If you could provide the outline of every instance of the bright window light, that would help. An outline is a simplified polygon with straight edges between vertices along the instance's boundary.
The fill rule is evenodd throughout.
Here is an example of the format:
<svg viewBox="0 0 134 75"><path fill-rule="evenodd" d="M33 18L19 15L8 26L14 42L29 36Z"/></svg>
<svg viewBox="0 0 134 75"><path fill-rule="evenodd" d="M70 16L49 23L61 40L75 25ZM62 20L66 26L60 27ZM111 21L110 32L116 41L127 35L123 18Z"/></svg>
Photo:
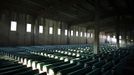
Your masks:
<svg viewBox="0 0 134 75"><path fill-rule="evenodd" d="M87 37L89 38L90 37L90 33L87 33Z"/></svg>
<svg viewBox="0 0 134 75"><path fill-rule="evenodd" d="M76 36L78 36L78 31L76 31Z"/></svg>
<svg viewBox="0 0 134 75"><path fill-rule="evenodd" d="M113 37L111 39L112 42L115 43L117 42L116 37L114 34Z"/></svg>
<svg viewBox="0 0 134 75"><path fill-rule="evenodd" d="M108 34L107 39L109 42L110 40L110 36Z"/></svg>
<svg viewBox="0 0 134 75"><path fill-rule="evenodd" d="M39 28L39 33L43 33L43 26L40 25Z"/></svg>
<svg viewBox="0 0 134 75"><path fill-rule="evenodd" d="M90 37L93 38L93 33L92 34L91 32Z"/></svg>
<svg viewBox="0 0 134 75"><path fill-rule="evenodd" d="M84 35L86 38L87 35L85 31Z"/></svg>
<svg viewBox="0 0 134 75"><path fill-rule="evenodd" d="M81 38L83 36L83 32L81 32L80 34Z"/></svg>
<svg viewBox="0 0 134 75"><path fill-rule="evenodd" d="M120 34L119 39L122 39L122 36Z"/></svg>
<svg viewBox="0 0 134 75"><path fill-rule="evenodd" d="M71 30L71 36L73 36L73 30Z"/></svg>
<svg viewBox="0 0 134 75"><path fill-rule="evenodd" d="M53 27L50 27L49 30L49 34L53 34Z"/></svg>
<svg viewBox="0 0 134 75"><path fill-rule="evenodd" d="M116 38L113 38L111 39L113 43L116 43L117 42Z"/></svg>
<svg viewBox="0 0 134 75"><path fill-rule="evenodd" d="M113 37L114 38L116 38L115 34Z"/></svg>
<svg viewBox="0 0 134 75"><path fill-rule="evenodd" d="M61 35L61 29L58 29L58 35Z"/></svg>
<svg viewBox="0 0 134 75"><path fill-rule="evenodd" d="M122 44L122 40L119 40L119 43Z"/></svg>
<svg viewBox="0 0 134 75"><path fill-rule="evenodd" d="M31 32L31 24L27 24L27 29L26 30L27 32Z"/></svg>
<svg viewBox="0 0 134 75"><path fill-rule="evenodd" d="M67 34L67 29L65 29L65 36L67 36L68 32Z"/></svg>
<svg viewBox="0 0 134 75"><path fill-rule="evenodd" d="M11 31L16 31L17 29L17 22L15 21L11 21Z"/></svg>

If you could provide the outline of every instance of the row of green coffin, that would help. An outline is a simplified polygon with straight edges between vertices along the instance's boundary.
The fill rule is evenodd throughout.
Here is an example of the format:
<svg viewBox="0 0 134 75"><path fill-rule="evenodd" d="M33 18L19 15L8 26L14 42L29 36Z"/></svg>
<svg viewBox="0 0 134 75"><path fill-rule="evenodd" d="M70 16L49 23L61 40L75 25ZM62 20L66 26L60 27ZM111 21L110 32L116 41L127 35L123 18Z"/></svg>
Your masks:
<svg viewBox="0 0 134 75"><path fill-rule="evenodd" d="M98 61L100 62L96 62L94 65L92 62L93 66L92 69L90 66L86 67L83 68L82 66L84 65L76 65L72 67L58 71L57 75L86 75L84 74L89 75L102 75L100 74L105 75L112 75L112 69L114 68L111 68L115 66L113 65L112 61L110 61L107 63L104 62L106 61ZM54 70L55 72L55 69L54 69L50 70L50 71ZM114 69L115 70L117 67ZM93 59L92 61L94 61Z"/></svg>
<svg viewBox="0 0 134 75"><path fill-rule="evenodd" d="M41 56L48 56L49 58L58 58L58 56L61 57L61 59L60 60L62 60L62 56L60 56L60 54L58 54L58 56L55 56L54 54L47 54L47 53L43 53L43 52L37 52L37 53L36 52L30 52L34 54L41 55ZM69 56L65 57L66 58L65 61L68 61L69 58ZM93 55L88 55L88 58L93 57ZM104 58L108 56L102 56L101 58ZM108 60L111 60L111 58L108 58ZM64 57L63 58L64 58Z"/></svg>
<svg viewBox="0 0 134 75"><path fill-rule="evenodd" d="M0 70L0 75L35 75L33 74L39 75L43 75L41 74L46 75L46 73L39 74L39 71L37 69L33 70L32 69L31 67L27 68L26 66L16 63L10 62L3 62L4 64L1 63Z"/></svg>
<svg viewBox="0 0 134 75"><path fill-rule="evenodd" d="M76 49L68 49L67 50L65 49L65 50L64 49L58 50L57 49L55 50L55 49L52 49L52 50L49 49L45 49L45 51L53 51L53 52L60 52L61 51L62 52L62 51L71 51L71 52L83 53L84 51L86 53L88 52L91 51L91 49L80 49L80 50L76 50ZM109 51L112 51L114 49L115 50L114 48L113 49L108 47L107 48L101 48L100 50L102 51L109 52ZM29 48L29 50L33 50ZM35 51L39 49L37 49ZM93 49L92 50L93 50Z"/></svg>
<svg viewBox="0 0 134 75"><path fill-rule="evenodd" d="M56 74L60 74L62 72L63 75L67 74L68 72L71 72L71 73L69 73L69 75L74 75L74 74L81 75L82 74L82 75L91 71L91 67L87 67L87 68L82 68L83 67L83 65L76 65L76 64L65 64L61 66L58 66L58 67L53 67L52 69L49 69L49 73L50 73L50 75L53 75L53 69L55 71L57 70L57 71L61 69L63 69L63 67L68 69L61 70L59 73ZM79 69L79 70L76 70L76 69ZM35 73L32 71L32 73ZM72 65L73 67L71 67ZM70 67L69 69L68 67ZM9 67L8 68L9 69ZM56 65L55 65L56 66ZM15 68L15 67L14 67ZM81 69L82 68L82 69ZM76 71L75 70L76 70ZM74 72L73 72L74 71ZM22 72L21 73L22 73ZM19 74L20 74L20 73Z"/></svg>
<svg viewBox="0 0 134 75"><path fill-rule="evenodd" d="M68 62L59 61L61 60L51 59L52 58L43 60L38 60L38 57L37 60L29 59L21 57L16 56L13 58L21 63L23 63L23 64L28 66L26 67L32 67L34 69L39 69L41 73L41 71L47 72L46 67L52 65L59 65L67 63Z"/></svg>
<svg viewBox="0 0 134 75"><path fill-rule="evenodd" d="M60 56L60 54L57 56L56 56L52 54L48 54L44 53L45 54L41 53L33 53L35 54L44 56L43 55L46 57L57 59L62 60L66 61L65 62L71 59L72 58Z"/></svg>
<svg viewBox="0 0 134 75"><path fill-rule="evenodd" d="M30 63L32 64L27 66L32 66L34 70L35 68L36 70L36 68L40 70L41 70L41 65L42 67L42 68L44 71L48 71L48 69L46 68L51 67L56 66L56 67L61 65L64 64L69 65L67 66L72 65L74 64L70 64L66 62L60 62L52 64L40 63L37 61L33 61ZM28 64L30 61L32 60L28 60ZM49 72L50 73L52 73L50 69ZM26 59L23 60L26 61ZM47 59L46 61L48 61ZM65 66L64 67L65 69ZM57 69L58 69L58 68L57 67ZM63 68L62 67L62 69L63 69ZM76 69L75 68L75 70L76 70Z"/></svg>
<svg viewBox="0 0 134 75"><path fill-rule="evenodd" d="M84 56L84 55L84 54L80 53L74 51L78 51L77 50L70 49L71 51L61 50L50 50L50 52L53 51L51 52L56 52L67 55L78 57L82 56L80 55ZM40 51L32 51L32 50L30 51L37 54L41 54L41 53ZM85 55L89 55L93 53L91 52L86 52L87 54L86 53ZM110 50L104 50L105 53L110 52ZM46 52L45 50L44 52L42 52L43 54L45 52L46 53ZM80 51L84 52L83 50ZM71 52L73 50L74 52ZM48 51L49 51L49 50L48 49Z"/></svg>
<svg viewBox="0 0 134 75"><path fill-rule="evenodd" d="M33 64L37 64L37 66L43 64L41 65L46 65L46 64L39 63L36 61L34 61L31 63L34 68L36 66ZM57 66L62 65L62 63L58 63L59 65ZM63 64L67 64L65 63L63 62ZM49 70L50 72L52 71L50 70ZM52 66L54 66L53 64ZM37 68L39 68L38 66ZM25 59L24 60L25 62ZM51 65L49 65L49 66L50 66ZM55 66L56 66L56 65L55 64ZM71 71L72 71L72 70L71 69ZM47 66L48 66L48 65L47 65Z"/></svg>
<svg viewBox="0 0 134 75"><path fill-rule="evenodd" d="M15 59L21 62L21 63L23 63L23 64L27 64L28 67L32 66L34 70L35 68L42 69L38 66L40 63L38 61L33 61L31 59L27 59L27 58L14 57L14 59ZM44 61L45 63L43 63L43 65L48 66L48 65L52 65L52 63L54 63L54 60L53 59L48 59L48 60ZM66 62L61 62L60 60L59 62L56 61L55 62L57 62L57 64L55 63L55 65L61 65L63 63L64 65ZM37 64L37 67L36 67L36 64ZM12 58L13 56L11 56ZM49 62L47 63L47 62ZM51 62L50 62L51 61ZM60 62L60 63L59 63Z"/></svg>
<svg viewBox="0 0 134 75"><path fill-rule="evenodd" d="M73 53L65 51L61 51L57 53L56 52L54 53L48 53L44 51L45 52L33 51L28 51L28 52L39 55L51 57L50 56L54 57L52 56L56 56L56 55L61 57L62 54L64 58L64 56L76 58L79 58L77 57L82 58L87 57L93 55L92 53L88 54L90 53L86 54L74 53Z"/></svg>

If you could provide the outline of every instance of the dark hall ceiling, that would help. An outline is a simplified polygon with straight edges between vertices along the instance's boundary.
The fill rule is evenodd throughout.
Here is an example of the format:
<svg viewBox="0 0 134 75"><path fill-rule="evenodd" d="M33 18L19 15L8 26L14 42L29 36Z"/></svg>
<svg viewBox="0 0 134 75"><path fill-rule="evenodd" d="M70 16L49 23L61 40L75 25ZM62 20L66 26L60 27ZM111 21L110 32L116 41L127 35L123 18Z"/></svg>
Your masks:
<svg viewBox="0 0 134 75"><path fill-rule="evenodd" d="M78 24L82 23L91 22L95 21L96 15L97 14L98 16L98 13L101 20L102 20L106 18L117 16L121 16L125 17L124 19L129 21L131 20L132 22L129 23L132 23L133 21L134 19L133 17L134 13L134 0L3 0L3 1L1 0L0 4L0 8L1 10L5 9L13 11L22 12L30 14L36 16L36 15L41 16L42 16L53 19L58 20L60 20L70 24ZM130 16L132 17L127 17Z"/></svg>

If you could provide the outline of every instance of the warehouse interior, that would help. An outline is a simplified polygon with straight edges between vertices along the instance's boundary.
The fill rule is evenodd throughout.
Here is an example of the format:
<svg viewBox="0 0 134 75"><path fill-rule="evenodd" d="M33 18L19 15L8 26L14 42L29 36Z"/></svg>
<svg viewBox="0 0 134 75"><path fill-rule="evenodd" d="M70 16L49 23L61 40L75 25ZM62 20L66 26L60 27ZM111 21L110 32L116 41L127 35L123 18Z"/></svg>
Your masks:
<svg viewBox="0 0 134 75"><path fill-rule="evenodd" d="M127 75L134 74L134 57L133 59L134 53L134 27L133 29L134 21L134 1L132 0L69 0L11 0L2 0L0 3L0 64L3 64L0 67L0 75L28 75L26 74L33 75Z"/></svg>

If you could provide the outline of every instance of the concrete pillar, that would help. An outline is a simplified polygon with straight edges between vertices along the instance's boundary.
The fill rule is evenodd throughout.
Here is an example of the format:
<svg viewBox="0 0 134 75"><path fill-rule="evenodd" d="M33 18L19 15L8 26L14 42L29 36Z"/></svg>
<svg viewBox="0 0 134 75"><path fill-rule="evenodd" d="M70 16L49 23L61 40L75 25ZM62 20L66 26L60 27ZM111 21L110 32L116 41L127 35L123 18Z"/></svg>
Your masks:
<svg viewBox="0 0 134 75"><path fill-rule="evenodd" d="M86 44L88 44L88 39L87 41L88 37L87 39L87 33L88 31L86 27Z"/></svg>
<svg viewBox="0 0 134 75"><path fill-rule="evenodd" d="M68 29L67 38L67 43L69 46L70 42L70 38L71 30L71 26L69 25L67 25L67 31Z"/></svg>
<svg viewBox="0 0 134 75"><path fill-rule="evenodd" d="M31 45L36 45L35 36L36 38L35 34L37 33L36 29L40 29L38 27L40 26L36 26L36 21L35 17L32 17L31 23L32 25L32 29L33 31L31 35L32 36L31 39Z"/></svg>
<svg viewBox="0 0 134 75"><path fill-rule="evenodd" d="M99 47L100 49L99 44L99 28L100 22L99 24L100 14L99 4L98 0L96 0L96 6L95 19L95 24L94 37L94 43L93 50L94 54L99 54Z"/></svg>
<svg viewBox="0 0 134 75"><path fill-rule="evenodd" d="M127 31L125 29L124 36L124 45L126 48L127 44Z"/></svg>
<svg viewBox="0 0 134 75"><path fill-rule="evenodd" d="M33 40L32 44L35 45L39 44L39 34L38 30L39 32L39 26L41 24L37 21L39 20L34 18L36 17L33 17L32 22L33 27L31 28L33 28L33 32L32 37L33 35L32 40ZM42 40L42 42L43 42L43 41Z"/></svg>
<svg viewBox="0 0 134 75"><path fill-rule="evenodd" d="M94 36L94 48L93 46L94 50L93 52L95 53L93 54L98 54L99 52L99 46L100 48L99 43L99 26L97 26L95 27Z"/></svg>
<svg viewBox="0 0 134 75"><path fill-rule="evenodd" d="M117 44L117 48L121 47L120 46L119 39L119 30L117 28L116 32L116 36Z"/></svg>
<svg viewBox="0 0 134 75"><path fill-rule="evenodd" d="M117 48L121 47L120 46L119 39L120 32L119 27L120 16L117 16L116 19L116 36L117 44Z"/></svg>
<svg viewBox="0 0 134 75"><path fill-rule="evenodd" d="M124 47L126 47L127 46L127 42L126 35L124 35Z"/></svg>

